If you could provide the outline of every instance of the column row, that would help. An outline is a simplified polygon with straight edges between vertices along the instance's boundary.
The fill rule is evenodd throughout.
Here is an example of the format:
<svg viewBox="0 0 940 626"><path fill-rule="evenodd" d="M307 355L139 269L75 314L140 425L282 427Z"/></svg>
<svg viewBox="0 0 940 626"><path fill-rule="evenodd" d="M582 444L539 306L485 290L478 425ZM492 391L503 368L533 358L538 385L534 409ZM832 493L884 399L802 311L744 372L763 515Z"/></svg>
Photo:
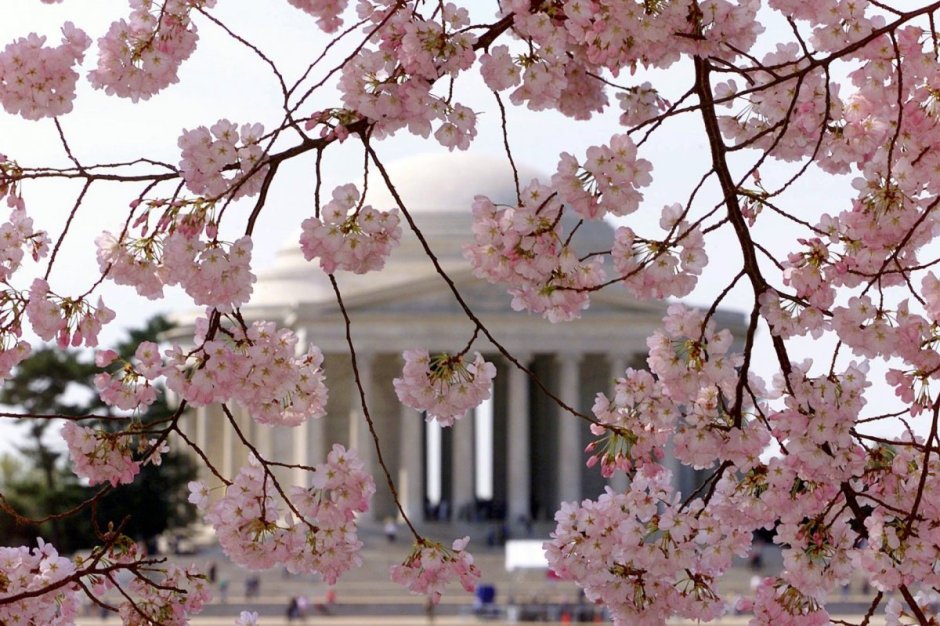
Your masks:
<svg viewBox="0 0 940 626"><path fill-rule="evenodd" d="M355 366L362 388L361 393L348 355L326 355L327 379L332 381L329 414L292 429L274 430L254 423L248 416L235 411L242 431L251 438L262 455L298 467L278 473L280 478L292 484L309 484L309 475L303 468L322 462L334 440L354 448L376 481L377 493L371 518L378 520L398 514L377 458L374 439L362 410L363 393L381 442L383 458L397 489L402 509L412 519L420 521L429 505L429 484L444 484L451 514L481 506L477 482L478 459L483 458L492 465L481 473L493 482L487 512L513 522L546 515L561 502L597 495L587 491L594 479L585 470L586 421L545 398L527 372L504 358L494 390L490 434L479 435L474 433L474 414L467 415L443 434L438 451L429 450L424 415L394 401L391 380L398 365L397 355L358 353ZM548 355L516 354L517 363L544 376L548 388L565 406L585 414L591 409L585 386L590 384L593 391L613 392L613 380L624 372L628 357L607 356L601 365L585 364L585 355L575 352ZM231 477L247 458L226 417L215 406L197 409L190 435L223 475ZM627 486L621 473L609 481L616 489ZM600 371L609 384L598 390ZM488 445L491 449L481 455L479 447ZM430 463L429 454L440 455ZM547 432L553 442L541 438ZM585 371L591 380L582 380Z"/></svg>

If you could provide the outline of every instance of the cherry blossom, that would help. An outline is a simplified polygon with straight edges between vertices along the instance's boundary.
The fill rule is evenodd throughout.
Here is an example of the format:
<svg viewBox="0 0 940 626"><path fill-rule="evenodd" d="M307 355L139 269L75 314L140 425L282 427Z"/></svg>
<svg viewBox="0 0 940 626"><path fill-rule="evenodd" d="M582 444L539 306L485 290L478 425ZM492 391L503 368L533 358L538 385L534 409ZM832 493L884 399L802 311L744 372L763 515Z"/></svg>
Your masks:
<svg viewBox="0 0 940 626"><path fill-rule="evenodd" d="M124 623L135 623L144 619L152 623L166 624L168 626L185 626L190 623L190 616L199 613L211 598L210 585L207 577L194 567L184 568L170 567L152 584L138 577L133 578L127 586L134 599L122 602L119 607L119 614Z"/></svg>
<svg viewBox="0 0 940 626"><path fill-rule="evenodd" d="M303 221L300 244L306 260L320 259L320 265L324 272L331 273L339 269L359 274L382 269L392 248L398 245L401 233L397 208L384 212L359 202L360 194L354 185L348 183L333 190L331 201L322 208L321 217L311 217Z"/></svg>
<svg viewBox="0 0 940 626"><path fill-rule="evenodd" d="M333 35L328 41L275 42L293 55L284 59L247 23L234 24L213 0L129 0L129 11L103 28L85 74L91 87L130 102L149 99L182 78L203 27L220 47L201 51L209 65L245 58L270 71L270 85L236 84L263 103L247 125L192 108L179 136L154 136L141 154L125 149L137 134L88 122L80 69L91 40L79 26L65 21L58 44L35 32L10 40L0 52L0 106L19 120L0 156L0 194L9 210L0 225L0 379L10 377L38 340L61 348L95 348L115 314L100 297L107 279L155 302L176 285L200 308L192 333L163 347L145 341L126 359L105 345L96 354L98 396L118 413L104 427L70 415L61 431L75 474L104 491L133 481L143 465L198 445L185 428L218 402L233 427L241 410L258 424L237 432L251 459L245 467L214 467L204 450L190 451L210 464L188 493L232 561L252 569L278 567L334 582L363 559L357 525L375 490L372 470L397 478L380 453L366 461L325 439L326 461L311 467L254 444L258 429L298 426L328 411L324 354L305 340L310 318L269 321L253 302L255 235L264 226L286 231L285 188L315 213L304 220L298 248L324 272L381 272L402 235L399 214L411 216L408 194L392 194L402 206L373 208L365 200L379 177L392 192L399 183L385 166L386 140L401 130L452 151L495 141L513 173L515 199L475 196L463 271L413 227L432 264L493 352L512 353L464 285L474 277L504 288L512 307L560 323L580 318L593 301L629 308L624 324L649 323L648 356L597 391L592 412L575 402L568 408L592 424L585 464L605 477L624 471L629 484L562 505L546 550L552 569L609 610L616 624L662 624L675 617L708 622L726 610L719 582L759 529L772 530L784 563L735 606L754 624L825 624L838 588L858 576L875 590L871 607L891 625L933 624L930 592L940 587L938 415L940 411L940 209L940 81L933 4L786 0L592 0L561 2L505 0L483 10L474 3L357 0L354 23L348 0L290 0L269 5ZM80 593L112 598L124 623L185 624L208 600L207 582L195 568L172 568L150 559L110 525L88 558L63 559L52 544L0 548L0 623L74 623ZM448 426L492 395L495 367L469 348L455 354L408 350L394 387L401 402ZM451 579L470 589L479 577L465 538L438 544L406 518L415 546L391 578L436 603ZM73 256L88 223L99 223L95 272L86 276ZM144 428L139 417L164 385L177 413ZM352 156L364 176L337 188L321 207L321 188ZM558 165L541 180L519 180L533 148ZM536 145L514 131L521 112L540 133ZM348 337L356 337L360 316L339 301ZM607 233L594 249L583 249L584 231ZM702 480L692 487L673 473L683 465ZM145 133L154 117L141 108L133 129ZM26 156L33 140L51 156L44 162ZM466 99L481 81L496 97ZM257 624L258 615L244 611L237 625ZM560 117L583 121L572 134ZM538 382L554 397L552 375ZM308 185L283 184L294 172Z"/></svg>
<svg viewBox="0 0 940 626"><path fill-rule="evenodd" d="M125 410L130 410L148 406L157 399L157 391L150 381L158 376L162 371L163 362L157 345L152 342L142 342L137 348L135 353L138 363L124 362L122 367L111 374L103 372L95 376L94 382L102 401L111 406ZM117 356L112 350L110 354L99 352L96 356L96 362L101 368L109 365Z"/></svg>
<svg viewBox="0 0 940 626"><path fill-rule="evenodd" d="M98 345L98 335L102 327L114 319L115 313L104 304L100 297L96 306L92 307L83 299L62 298L52 293L47 282L43 279L37 278L33 282L29 292L29 302L26 307L26 313L32 327L38 336L47 341L55 339L60 347L85 345L91 347Z"/></svg>
<svg viewBox="0 0 940 626"><path fill-rule="evenodd" d="M6 46L0 56L0 102L7 112L32 120L62 115L72 110L78 75L72 66L82 61L85 51L91 43L91 39L71 22L66 22L62 28L62 44L56 48L44 47L46 38L33 33Z"/></svg>
<svg viewBox="0 0 940 626"><path fill-rule="evenodd" d="M405 363L401 377L393 380L397 396L402 403L417 410L426 412L427 421L435 420L443 426L450 426L472 409L490 397L496 370L494 365L485 361L478 352L469 363L462 355L438 354L431 356L427 350L410 350L403 353Z"/></svg>
<svg viewBox="0 0 940 626"><path fill-rule="evenodd" d="M71 576L75 570L75 565L70 559L60 556L53 545L39 538L37 547L0 547L0 570L3 574L4 587L0 594L0 620L11 623L18 621L52 624L57 626L72 623L79 613L79 589L77 584L67 582L44 593L39 593L14 601L4 601L4 598L16 596L26 592L37 592L56 583L61 583Z"/></svg>
<svg viewBox="0 0 940 626"><path fill-rule="evenodd" d="M561 230L562 206L557 192L534 181L522 191L523 205L515 208L499 208L485 196L476 196L473 207L474 223L474 243L465 246L464 253L473 266L475 275L494 283L506 284L513 299L512 308L541 314L553 322L566 321L576 318L589 304L588 290L604 281L604 272L599 258L580 260Z"/></svg>
<svg viewBox="0 0 940 626"><path fill-rule="evenodd" d="M158 5L152 0L128 0L132 10L128 20L121 19L112 23L107 33L98 40L99 55L97 67L89 73L89 81L95 87L117 96L129 98L134 102L148 99L163 89L179 80L177 71L181 63L194 52L198 36L189 16L192 8L209 8L215 5L215 0L166 0Z"/></svg>
<svg viewBox="0 0 940 626"><path fill-rule="evenodd" d="M628 135L616 135L611 138L609 145L593 146L587 150L585 161L582 165L571 154L563 153L559 162L557 174L552 179L553 186L557 188L561 197L573 210L587 218L596 219L608 214L623 216L635 212L644 196L636 190L647 185L652 181L650 174L653 165L645 159L638 159L636 146Z"/></svg>
<svg viewBox="0 0 940 626"><path fill-rule="evenodd" d="M131 445L127 436L119 433L111 433L88 427L83 427L68 421L62 429L62 435L68 446L73 469L76 474L86 479L92 484L108 482L113 486L132 482L140 469L140 462L133 460Z"/></svg>
<svg viewBox="0 0 940 626"><path fill-rule="evenodd" d="M721 528L703 511L701 501L683 510L669 484L671 474L659 465L650 464L634 475L627 493L619 494L609 489L597 500L585 500L581 503L564 503L556 515L557 526L550 540L544 544L550 567L561 577L577 581L590 600L603 602L612 612L615 624L662 624L668 616L677 615L710 621L723 613L723 602L712 585L714 578L731 566L731 554L740 554L750 542L749 534Z"/></svg>
<svg viewBox="0 0 940 626"><path fill-rule="evenodd" d="M612 400L603 394L597 394L593 411L599 422L591 425L592 433L602 437L589 445L586 451L591 454L588 463L589 467L600 462L603 475L609 476L618 469L631 474L647 463L659 463L664 455L664 448L675 428L679 413L679 407L665 396L660 385L649 372L631 369L627 370L624 377L617 380L614 396Z"/></svg>
<svg viewBox="0 0 940 626"><path fill-rule="evenodd" d="M665 240L658 241L641 238L629 227L624 226L617 229L611 255L614 265L622 277L624 286L634 295L643 299L664 299L671 296L680 297L690 294L708 261L701 231L685 222L680 204L663 208L660 227L669 233Z"/></svg>
<svg viewBox="0 0 940 626"><path fill-rule="evenodd" d="M427 595L431 603L437 604L440 600L446 585L453 580L457 579L466 591L472 591L480 577L480 571L473 563L473 558L466 549L470 537L464 537L454 541L450 549L438 543L424 539L417 542L412 552L402 564L393 566L391 570L391 579L409 589L412 593Z"/></svg>
<svg viewBox="0 0 940 626"><path fill-rule="evenodd" d="M24 257L24 248L30 252L31 257L35 260L45 257L49 248L49 239L47 233L33 229L33 219L28 217L24 209L16 208L11 212L9 221L0 225L0 280L8 281L19 268Z"/></svg>
<svg viewBox="0 0 940 626"><path fill-rule="evenodd" d="M190 483L191 499L203 510L206 522L214 526L221 547L235 563L251 569L269 569L277 565L284 565L293 573L318 573L332 585L343 572L362 563L357 552L363 547L356 534L356 514L367 511L376 486L355 453L335 444L325 462L314 467L313 485L306 489L298 487L291 491L290 500L293 504L284 518L285 506L273 484L273 478L255 457L238 472L233 484L227 487L225 495L213 503L206 501L204 484Z"/></svg>
<svg viewBox="0 0 940 626"><path fill-rule="evenodd" d="M317 23L324 32L335 32L343 23L341 16L347 4L347 0L287 0L290 4L307 13L311 14L317 18Z"/></svg>
<svg viewBox="0 0 940 626"><path fill-rule="evenodd" d="M242 404L257 422L270 425L296 426L311 418L319 418L325 414L328 393L322 369L323 355L317 347L311 345L299 355L298 336L288 329L278 329L274 323L258 321L250 327L230 331L233 343L220 340L200 341L201 349L186 353L177 345L166 351L160 365L155 359L142 374L151 380L160 375L166 376L167 387L195 406L234 400Z"/></svg>
<svg viewBox="0 0 940 626"><path fill-rule="evenodd" d="M260 124L243 124L240 128L235 124L223 118L208 128L201 126L193 130L184 131L178 142L181 152L180 170L189 190L198 195L215 198L230 194L234 198L256 195L260 190L267 169L260 164L265 151L259 143L265 131ZM236 166L238 174L226 176L223 172Z"/></svg>

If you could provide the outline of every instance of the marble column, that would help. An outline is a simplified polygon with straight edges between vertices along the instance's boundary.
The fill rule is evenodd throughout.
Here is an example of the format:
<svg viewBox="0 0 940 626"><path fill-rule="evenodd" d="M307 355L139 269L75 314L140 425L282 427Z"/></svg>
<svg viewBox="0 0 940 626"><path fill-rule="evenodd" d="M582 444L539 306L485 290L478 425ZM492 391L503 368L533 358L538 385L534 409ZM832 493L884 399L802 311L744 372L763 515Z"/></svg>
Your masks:
<svg viewBox="0 0 940 626"><path fill-rule="evenodd" d="M207 429L208 412L206 406L200 406L192 413L195 423L191 435L196 446L205 453L208 454L207 445L208 442Z"/></svg>
<svg viewBox="0 0 940 626"><path fill-rule="evenodd" d="M451 485L453 518L459 521L459 515L466 505L474 502L475 491L474 486L475 473L474 442L474 416L472 411L468 411L464 416L456 421L452 427L452 443L451 466Z"/></svg>
<svg viewBox="0 0 940 626"><path fill-rule="evenodd" d="M219 405L212 405L210 410L216 411L221 415L220 419L212 420L220 425L222 432L222 457L221 472L226 478L230 480L234 477L235 467L235 443L234 428L224 413ZM237 445L242 446L241 441Z"/></svg>
<svg viewBox="0 0 940 626"><path fill-rule="evenodd" d="M625 356L618 354L610 354L608 358L610 369L608 397L612 399L616 392L616 380L624 376L627 360ZM622 492L627 489L629 482L626 475L623 471L617 470L608 480L609 485L615 492Z"/></svg>
<svg viewBox="0 0 940 626"><path fill-rule="evenodd" d="M309 432L310 428L309 423L313 418L309 418L295 428L295 430L292 434L293 438L292 463L299 466L310 466L309 451ZM292 481L295 486L307 487L309 482L308 478L307 471L299 467L295 467L293 471Z"/></svg>
<svg viewBox="0 0 940 626"><path fill-rule="evenodd" d="M253 442L259 453L266 459L279 461L274 445L274 435L273 426L259 423L251 416L246 408L237 405L232 411L238 421L240 427L248 439Z"/></svg>
<svg viewBox="0 0 940 626"><path fill-rule="evenodd" d="M581 474L584 463L580 434L580 423L581 419L558 406L558 448L559 452L558 475L558 499L563 502L578 502L581 497ZM557 357L559 361L559 399L572 408L579 411L580 383L579 366L582 355L574 353L560 353Z"/></svg>
<svg viewBox="0 0 940 626"><path fill-rule="evenodd" d="M351 388L349 424L350 428L350 447L354 448L362 461L365 469L379 484L379 479L376 475L374 443L364 411L362 397L356 383L354 370L350 383ZM374 355L366 352L356 352L356 365L366 401L366 406L370 408L370 417L372 413L370 402L372 398ZM373 498L373 506L369 511L362 515L362 519L375 519L375 498Z"/></svg>
<svg viewBox="0 0 940 626"><path fill-rule="evenodd" d="M397 488L399 493L399 498L407 516L414 522L423 522L425 490L424 464L423 460L424 450L423 433L425 422L421 414L415 410L402 404L400 408L399 464Z"/></svg>
<svg viewBox="0 0 940 626"><path fill-rule="evenodd" d="M318 418L307 418L290 433L292 440L292 463L299 466L312 466L323 461L322 447L324 439L324 417ZM295 349L295 355L301 358L306 355L309 347L307 329L302 327L296 330L297 342ZM310 485L310 472L300 467L296 467L293 472L292 481L296 486L306 487Z"/></svg>
<svg viewBox="0 0 940 626"><path fill-rule="evenodd" d="M508 458L507 462L508 468L508 520L513 523L521 517L529 519L531 514L530 457L529 434L530 410L528 375L510 362L508 381L508 444L507 448ZM532 359L531 355L515 354L517 360L524 365L528 366Z"/></svg>

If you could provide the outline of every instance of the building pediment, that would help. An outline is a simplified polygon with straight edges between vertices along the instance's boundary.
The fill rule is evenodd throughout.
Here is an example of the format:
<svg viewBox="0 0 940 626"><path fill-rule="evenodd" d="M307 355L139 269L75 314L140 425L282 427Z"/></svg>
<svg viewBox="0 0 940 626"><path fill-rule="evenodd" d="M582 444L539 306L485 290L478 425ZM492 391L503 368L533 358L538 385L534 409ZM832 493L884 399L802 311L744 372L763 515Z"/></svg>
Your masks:
<svg viewBox="0 0 940 626"><path fill-rule="evenodd" d="M343 298L348 313L367 314L466 315L449 285L438 274L427 274L404 284L399 283L389 287L377 287L367 292L359 292ZM457 291L474 313L482 315L502 314L513 315L531 319L540 317L513 310L511 306L511 297L504 286L491 284L474 276L469 268L451 271L449 275ZM646 317L652 315L659 319L664 315L666 304L658 302L649 303L635 300L620 287L613 285L605 290L592 294L590 307L582 313L582 317L606 316L615 314ZM339 306L334 302L323 302L317 308L324 312ZM338 281L342 291L342 277Z"/></svg>

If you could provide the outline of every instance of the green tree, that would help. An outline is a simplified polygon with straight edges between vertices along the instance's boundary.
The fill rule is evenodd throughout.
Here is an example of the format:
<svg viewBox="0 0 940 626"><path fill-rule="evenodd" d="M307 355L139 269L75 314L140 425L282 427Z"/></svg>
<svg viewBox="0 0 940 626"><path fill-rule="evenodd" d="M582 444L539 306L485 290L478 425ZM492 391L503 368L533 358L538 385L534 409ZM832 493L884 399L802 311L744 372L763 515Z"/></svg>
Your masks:
<svg viewBox="0 0 940 626"><path fill-rule="evenodd" d="M68 399L77 395L82 387L89 387L96 369L93 364L82 362L75 352L43 348L36 351L19 365L0 391L0 403L17 407L25 413L37 415L62 415L71 416L84 414L85 407ZM60 484L62 479L68 481L57 465L62 452L50 448L45 439L46 432L55 422L49 419L29 418L18 420L28 428L28 443L17 448L34 471L24 473L19 482L4 487L22 508L25 500L28 505L23 512L33 518L41 518L61 510L65 500L65 488L71 495L77 495L75 485ZM54 519L42 529L46 536L58 546L63 542L61 523Z"/></svg>
<svg viewBox="0 0 940 626"><path fill-rule="evenodd" d="M31 530L18 526L7 512L0 514L0 530L5 536L31 542L37 534L52 539L61 550L67 551L89 547L97 543L94 521L103 529L109 523L124 524L124 533L136 539L149 540L169 528L182 526L192 521L194 512L186 500L186 483L195 478L197 468L188 456L173 452L164 455L161 465L144 466L133 484L116 487L79 516L70 518L67 528L55 519ZM102 403L94 389L93 378L101 370L93 364L82 360L77 352L41 349L21 364L0 393L0 401L28 413L74 416L91 414L102 415L112 414L110 408ZM43 438L45 431L56 422L48 420L30 420L30 444L21 448L26 468L17 469L14 462L4 461L1 489L9 505L21 514L34 518L41 518L77 505L93 495L98 489L81 484L62 459L63 453L49 448ZM171 326L161 316L149 320L144 327L129 331L128 339L116 348L122 358L131 358L139 342L155 339ZM173 413L160 393L157 401L137 417L144 428L148 423L168 417ZM107 428L110 422L100 421L95 426Z"/></svg>

